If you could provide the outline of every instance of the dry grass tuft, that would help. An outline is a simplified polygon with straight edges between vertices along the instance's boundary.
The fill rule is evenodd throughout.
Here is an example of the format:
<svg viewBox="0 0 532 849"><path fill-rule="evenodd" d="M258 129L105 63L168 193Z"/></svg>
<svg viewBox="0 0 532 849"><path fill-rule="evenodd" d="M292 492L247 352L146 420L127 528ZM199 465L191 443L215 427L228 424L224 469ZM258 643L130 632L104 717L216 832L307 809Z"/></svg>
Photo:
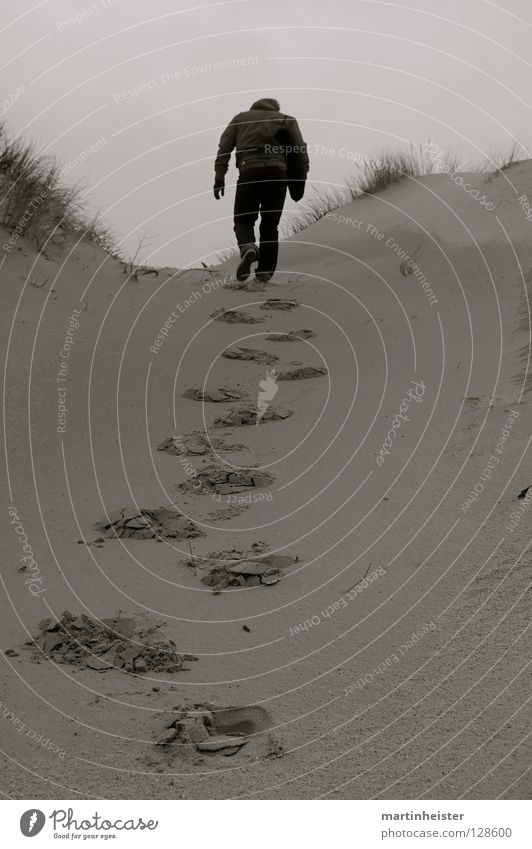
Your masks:
<svg viewBox="0 0 532 849"><path fill-rule="evenodd" d="M41 250L47 242L61 246L73 236L96 243L110 253L116 256L116 248L112 234L101 222L99 214L87 217L82 200L82 187L78 185L63 185L60 166L54 158L40 154L33 145L18 138L11 140L7 135L4 127L0 125L0 222L10 233L12 247L22 237L29 239Z"/></svg>

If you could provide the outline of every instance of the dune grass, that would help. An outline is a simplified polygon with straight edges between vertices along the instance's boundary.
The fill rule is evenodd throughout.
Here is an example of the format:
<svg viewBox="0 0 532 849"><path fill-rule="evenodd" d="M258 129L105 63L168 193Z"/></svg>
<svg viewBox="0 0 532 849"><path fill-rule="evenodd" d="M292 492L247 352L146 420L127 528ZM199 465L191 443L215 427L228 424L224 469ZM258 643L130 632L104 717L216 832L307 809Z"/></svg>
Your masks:
<svg viewBox="0 0 532 849"><path fill-rule="evenodd" d="M18 138L10 140L4 126L0 125L0 223L8 230L10 249L14 248L21 237L29 238L41 251L46 243L62 246L72 237L97 244L134 272L137 257L123 257L118 250L114 236L102 222L99 213L88 214L81 184L68 185L63 182L61 168L56 159L39 153L32 144ZM402 150L382 150L357 162L345 185L311 186L304 199L296 209L291 209L281 232L283 239L296 234L335 210L353 201L381 192L405 179L422 177L432 173L451 173L458 170L468 170L487 173L489 182L529 154L526 148L516 140L508 150L494 152L479 166L461 166L457 157L429 141L427 145L414 145ZM235 250L230 248L216 255L217 264L234 256Z"/></svg>
<svg viewBox="0 0 532 849"><path fill-rule="evenodd" d="M500 175L521 160L529 158L530 154L526 149L523 144L515 140L508 148L493 151L481 166L479 170L488 173L490 182L496 177Z"/></svg>
<svg viewBox="0 0 532 849"><path fill-rule="evenodd" d="M286 238L299 232L323 218L327 213L347 204L353 199L351 188L347 186L327 186L326 188L313 186L308 190L304 199L298 206L296 210L290 210L290 217L281 230L281 237Z"/></svg>
<svg viewBox="0 0 532 849"><path fill-rule="evenodd" d="M374 194L385 190L391 185L398 183L408 177L418 177L432 173L435 169L434 157L430 155L430 148L426 146L415 146L411 144L409 150L399 151L381 150L374 156L369 157L358 167L361 174L353 176L351 185L355 196Z"/></svg>
<svg viewBox="0 0 532 849"><path fill-rule="evenodd" d="M429 145L412 145L404 151L380 150L376 155L367 157L360 162L355 163L356 171L347 177L345 186L330 186L323 188L312 187L296 212L290 218L288 235L293 235L324 217L327 213L358 199L381 192L409 177L420 177L434 172L441 163L437 163L431 154ZM445 153L444 160L447 167L455 167L456 159Z"/></svg>
<svg viewBox="0 0 532 849"><path fill-rule="evenodd" d="M346 178L345 186L328 187L324 189L313 186L290 218L284 237L294 235L322 218L328 213L355 200L379 193L406 179L441 173L452 174L458 171L486 173L490 182L517 162L530 156L524 145L515 140L508 149L496 151L479 164L464 164L455 154L429 141L425 144L413 145L400 151L383 149L355 164L356 171Z"/></svg>
<svg viewBox="0 0 532 849"><path fill-rule="evenodd" d="M54 244L62 244L70 237L75 236L96 243L112 254L116 253L113 236L102 223L99 214L88 215L82 198L83 188L79 185L67 185L63 183L59 164L55 158L43 155L36 150L33 144L18 138L13 140L8 137L4 127L0 125L0 222L10 233L9 245L14 248L21 237L28 238L40 251L49 239Z"/></svg>

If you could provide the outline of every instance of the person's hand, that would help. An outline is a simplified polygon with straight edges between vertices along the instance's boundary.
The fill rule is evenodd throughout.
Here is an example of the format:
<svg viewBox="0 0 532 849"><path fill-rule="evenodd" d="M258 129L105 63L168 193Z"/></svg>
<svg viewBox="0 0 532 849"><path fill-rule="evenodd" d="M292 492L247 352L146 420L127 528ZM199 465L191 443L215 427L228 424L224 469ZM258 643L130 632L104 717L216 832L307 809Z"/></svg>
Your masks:
<svg viewBox="0 0 532 849"><path fill-rule="evenodd" d="M217 200L224 196L225 182L223 178L216 178L215 181L213 190L215 199Z"/></svg>
<svg viewBox="0 0 532 849"><path fill-rule="evenodd" d="M305 183L304 179L299 181L291 181L289 184L289 190L290 196L294 202L298 202L303 198L305 190Z"/></svg>

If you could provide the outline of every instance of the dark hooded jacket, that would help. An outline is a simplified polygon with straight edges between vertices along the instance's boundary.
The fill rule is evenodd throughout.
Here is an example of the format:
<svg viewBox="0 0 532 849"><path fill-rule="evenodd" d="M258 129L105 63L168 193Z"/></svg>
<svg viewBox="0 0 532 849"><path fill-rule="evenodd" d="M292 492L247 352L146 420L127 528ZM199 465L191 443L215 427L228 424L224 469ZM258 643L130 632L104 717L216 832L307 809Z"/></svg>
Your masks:
<svg viewBox="0 0 532 849"><path fill-rule="evenodd" d="M231 121L221 136L215 164L216 180L223 180L228 168L231 153L235 148L236 164L241 174L248 168L263 165L276 165L286 169L289 181L305 181L309 168L309 160L306 146L296 119L279 111L275 99L265 98L254 102L249 111L238 113Z"/></svg>

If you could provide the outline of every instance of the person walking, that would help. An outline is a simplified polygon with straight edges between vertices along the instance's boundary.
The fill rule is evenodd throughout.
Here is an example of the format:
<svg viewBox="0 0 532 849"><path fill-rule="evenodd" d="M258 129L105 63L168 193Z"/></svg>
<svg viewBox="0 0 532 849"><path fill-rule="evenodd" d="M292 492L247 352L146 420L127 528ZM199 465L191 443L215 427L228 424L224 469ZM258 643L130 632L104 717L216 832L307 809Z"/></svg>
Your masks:
<svg viewBox="0 0 532 849"><path fill-rule="evenodd" d="M264 284L270 280L276 270L278 255L278 227L288 189L293 200L298 201L303 197L309 166L308 152L296 119L280 112L280 105L275 98L263 98L253 103L249 110L237 114L222 133L215 162L214 196L217 200L224 195L225 177L233 148L239 173L236 189L234 209L234 230L240 252L240 261L236 273L237 281L248 280L253 263L258 263L255 273L257 280ZM255 239L255 225L260 213L259 242L258 248Z"/></svg>

